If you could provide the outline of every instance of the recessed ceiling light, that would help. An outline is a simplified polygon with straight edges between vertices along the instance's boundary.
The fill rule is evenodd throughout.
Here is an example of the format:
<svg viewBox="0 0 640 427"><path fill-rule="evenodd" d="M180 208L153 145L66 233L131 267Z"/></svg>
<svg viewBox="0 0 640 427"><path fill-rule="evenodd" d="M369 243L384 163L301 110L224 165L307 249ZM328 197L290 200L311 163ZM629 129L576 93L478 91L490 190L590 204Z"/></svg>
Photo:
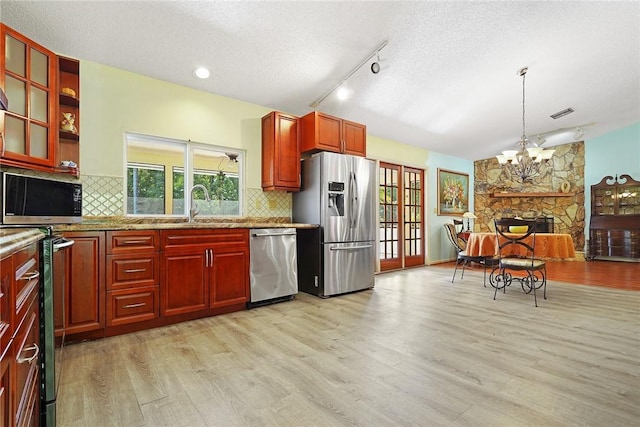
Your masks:
<svg viewBox="0 0 640 427"><path fill-rule="evenodd" d="M193 73L195 77L202 79L206 79L209 78L210 74L210 72L207 68L201 67L197 68L196 68Z"/></svg>

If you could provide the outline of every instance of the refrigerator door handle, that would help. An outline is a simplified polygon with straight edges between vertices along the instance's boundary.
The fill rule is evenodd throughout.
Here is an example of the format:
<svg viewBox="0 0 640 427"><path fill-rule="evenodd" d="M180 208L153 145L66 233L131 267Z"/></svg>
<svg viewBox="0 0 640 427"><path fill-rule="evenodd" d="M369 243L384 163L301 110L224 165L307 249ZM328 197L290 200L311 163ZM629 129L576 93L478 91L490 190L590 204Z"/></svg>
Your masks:
<svg viewBox="0 0 640 427"><path fill-rule="evenodd" d="M350 174L350 228L356 228L357 224L357 217L356 215L358 211L358 186L356 174L352 171Z"/></svg>
<svg viewBox="0 0 640 427"><path fill-rule="evenodd" d="M374 245L368 244L370 245L362 245L346 247L337 247L333 246L329 248L332 251L339 251L352 250L367 249L372 247Z"/></svg>

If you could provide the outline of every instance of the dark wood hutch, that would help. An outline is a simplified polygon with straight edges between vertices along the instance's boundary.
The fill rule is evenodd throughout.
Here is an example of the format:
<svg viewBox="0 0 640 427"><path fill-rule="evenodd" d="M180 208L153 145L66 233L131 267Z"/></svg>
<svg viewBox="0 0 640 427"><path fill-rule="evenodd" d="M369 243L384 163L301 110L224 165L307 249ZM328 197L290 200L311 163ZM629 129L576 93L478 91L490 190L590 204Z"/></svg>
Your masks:
<svg viewBox="0 0 640 427"><path fill-rule="evenodd" d="M618 177L607 176L602 179L600 183L591 186L591 216L587 259L606 259L640 261L640 182L633 179L630 175L623 174Z"/></svg>

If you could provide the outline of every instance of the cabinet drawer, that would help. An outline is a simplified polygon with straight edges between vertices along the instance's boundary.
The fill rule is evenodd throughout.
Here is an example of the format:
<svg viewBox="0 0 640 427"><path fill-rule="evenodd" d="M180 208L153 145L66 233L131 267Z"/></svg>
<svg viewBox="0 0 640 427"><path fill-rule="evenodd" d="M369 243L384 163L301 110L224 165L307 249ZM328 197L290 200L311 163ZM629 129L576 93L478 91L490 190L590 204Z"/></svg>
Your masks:
<svg viewBox="0 0 640 427"><path fill-rule="evenodd" d="M107 255L107 289L111 290L134 287L151 286L158 284L159 270L159 253L136 256L126 255Z"/></svg>
<svg viewBox="0 0 640 427"><path fill-rule="evenodd" d="M39 386L39 308L39 304L35 300L30 305L24 320L19 326L13 344L15 347L15 417L16 425L33 425L26 422L34 418L34 406L37 401Z"/></svg>
<svg viewBox="0 0 640 427"><path fill-rule="evenodd" d="M14 305L11 298L12 284L14 272L13 270L12 257L10 256L0 260L0 356L5 352L13 335L13 329L12 319L14 311Z"/></svg>
<svg viewBox="0 0 640 427"><path fill-rule="evenodd" d="M152 287L116 290L107 292L107 326L114 326L148 320L158 317L159 308L158 293L158 286L150 286Z"/></svg>
<svg viewBox="0 0 640 427"><path fill-rule="evenodd" d="M107 231L107 254L135 253L144 252L151 252L158 251L159 247L158 231L154 230L142 230L138 231Z"/></svg>
<svg viewBox="0 0 640 427"><path fill-rule="evenodd" d="M14 298L15 308L14 327L18 327L23 320L32 301L37 300L40 280L39 265L39 256L36 245L31 245L15 254L14 255L14 265L15 277Z"/></svg>
<svg viewBox="0 0 640 427"><path fill-rule="evenodd" d="M161 245L163 250L167 251L171 249L180 249L184 246L189 246L191 250L200 246L205 247L209 247L213 244L238 243L246 243L248 246L249 237L249 233L248 229L192 229L188 230L179 230L161 231Z"/></svg>

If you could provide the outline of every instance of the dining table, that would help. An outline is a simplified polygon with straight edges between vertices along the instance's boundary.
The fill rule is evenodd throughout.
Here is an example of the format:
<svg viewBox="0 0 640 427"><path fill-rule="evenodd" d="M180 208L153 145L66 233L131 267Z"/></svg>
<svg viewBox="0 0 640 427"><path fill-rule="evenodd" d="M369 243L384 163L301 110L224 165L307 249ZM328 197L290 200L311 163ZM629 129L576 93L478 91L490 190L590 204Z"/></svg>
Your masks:
<svg viewBox="0 0 640 427"><path fill-rule="evenodd" d="M575 260L576 255L573 240L570 234L558 233L535 233L535 246L534 257L544 259L569 260ZM498 254L498 237L495 232L473 232L468 235L466 250L467 255L472 256L493 256ZM533 234L524 240L530 244L533 238ZM518 236L518 233L505 233L508 235ZM524 253L512 253L518 255L524 255Z"/></svg>

